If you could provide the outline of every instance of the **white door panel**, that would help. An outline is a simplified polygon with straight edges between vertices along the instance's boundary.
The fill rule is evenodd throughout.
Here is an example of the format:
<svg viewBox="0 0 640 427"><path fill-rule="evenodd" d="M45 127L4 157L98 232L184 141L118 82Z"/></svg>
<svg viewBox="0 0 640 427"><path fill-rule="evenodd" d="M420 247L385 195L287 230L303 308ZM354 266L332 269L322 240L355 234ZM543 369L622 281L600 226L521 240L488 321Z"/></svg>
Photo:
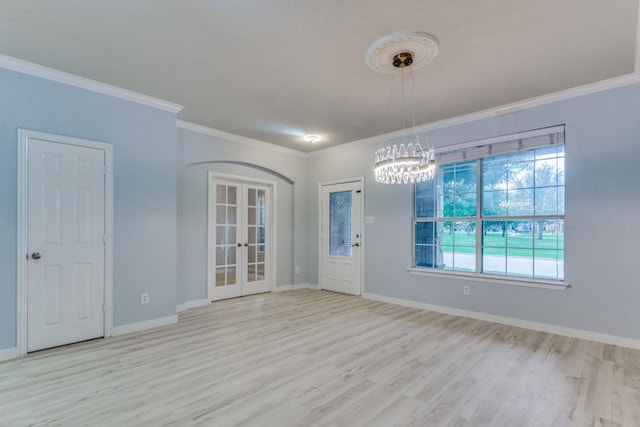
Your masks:
<svg viewBox="0 0 640 427"><path fill-rule="evenodd" d="M104 336L104 258L105 206L104 202L105 180L104 170L105 154L103 150L34 139L29 139L27 149L28 161L28 221L27 241L29 257L27 272L27 352Z"/></svg>
<svg viewBox="0 0 640 427"><path fill-rule="evenodd" d="M361 260L362 256L361 207L361 182L350 182L341 184L323 185L321 193L321 268L320 280L321 288L338 292L356 295L361 295Z"/></svg>
<svg viewBox="0 0 640 427"><path fill-rule="evenodd" d="M243 184L244 208L243 237L242 257L244 261L243 268L245 269L243 279L243 295L247 295L269 291L269 283L266 276L267 266L267 259L270 254L267 238L270 238L269 216L268 209L270 191L268 187L250 183Z"/></svg>
<svg viewBox="0 0 640 427"><path fill-rule="evenodd" d="M231 298L240 296L242 291L238 273L242 245L240 237L243 211L239 207L242 203L242 184L227 181L210 182L209 207L209 223L210 233L209 256L214 258L209 260L209 269L215 272L209 277L208 292L209 298L214 300Z"/></svg>

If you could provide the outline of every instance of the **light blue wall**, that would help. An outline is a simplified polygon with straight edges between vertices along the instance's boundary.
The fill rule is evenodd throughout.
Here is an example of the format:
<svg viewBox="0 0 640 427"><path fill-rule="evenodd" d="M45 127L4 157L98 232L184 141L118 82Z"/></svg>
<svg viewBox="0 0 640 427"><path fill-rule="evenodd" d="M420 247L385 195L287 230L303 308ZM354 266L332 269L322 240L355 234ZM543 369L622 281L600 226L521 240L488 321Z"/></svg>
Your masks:
<svg viewBox="0 0 640 427"><path fill-rule="evenodd" d="M175 114L85 90L6 70L0 68L0 349L16 347L16 250L17 132L21 128L110 143L114 145L114 321L116 326L175 314L177 266L176 257L177 237L176 233L177 155ZM140 292L150 292L150 303L143 306L139 304Z"/></svg>
<svg viewBox="0 0 640 427"><path fill-rule="evenodd" d="M308 220L306 201L306 159L300 157L248 145L184 129L178 129L179 157L182 166L179 172L179 200L178 223L179 236L178 267L179 281L178 302L183 303L207 298L207 179L209 171L277 182L277 251L276 286L315 282L315 276L310 276L314 262L308 262L309 243L307 238ZM295 266L300 267L300 274L295 274Z"/></svg>
<svg viewBox="0 0 640 427"><path fill-rule="evenodd" d="M175 314L175 304L206 297L206 260L202 245L206 243L206 170L216 170L239 175L277 180L279 191L278 284L318 282L318 182L364 175L365 215L375 217L375 224L365 225L365 292L627 337L640 340L638 301L640 297L635 260L640 239L640 167L640 85L611 90L502 116L429 131L430 143L441 146L559 124L566 124L566 277L573 287L563 292L442 278L410 275L411 249L412 187L384 186L373 182L371 163L377 144L307 159L176 128L175 115L115 98L0 69L0 350L16 346L16 196L17 128L21 128L112 143L115 157L114 324L121 325ZM269 169L294 181L287 192L286 182L267 173ZM151 303L141 307L138 294L149 291ZM222 161L242 162L262 169L215 163ZM473 295L462 297L462 285L470 284ZM292 274L297 265L301 273Z"/></svg>
<svg viewBox="0 0 640 427"><path fill-rule="evenodd" d="M374 183L371 162L378 144L311 159L309 186L312 235L315 241L310 259L317 259L318 212L317 187L318 182L360 175L365 176L365 215L375 217L375 224L365 225L365 292L415 301L580 329L631 338L640 339L640 284L637 258L640 238L640 84L559 102L506 115L435 130L428 133L430 143L439 147L500 135L566 123L566 278L573 286L568 291L560 291L468 281L461 279L411 275L406 271L411 263L412 186L390 186ZM462 296L462 289L465 284L471 285L471 296ZM317 278L317 263L311 275Z"/></svg>

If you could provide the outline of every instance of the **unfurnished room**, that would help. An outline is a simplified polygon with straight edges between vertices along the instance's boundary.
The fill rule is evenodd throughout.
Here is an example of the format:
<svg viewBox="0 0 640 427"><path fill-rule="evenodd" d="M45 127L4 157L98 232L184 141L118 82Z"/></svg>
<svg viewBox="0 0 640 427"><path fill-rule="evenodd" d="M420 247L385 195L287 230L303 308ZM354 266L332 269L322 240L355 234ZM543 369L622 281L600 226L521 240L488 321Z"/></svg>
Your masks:
<svg viewBox="0 0 640 427"><path fill-rule="evenodd" d="M480 427L613 426L640 427L640 2L636 0L399 0L135 0L0 0L0 426L272 426L281 427L422 426Z"/></svg>

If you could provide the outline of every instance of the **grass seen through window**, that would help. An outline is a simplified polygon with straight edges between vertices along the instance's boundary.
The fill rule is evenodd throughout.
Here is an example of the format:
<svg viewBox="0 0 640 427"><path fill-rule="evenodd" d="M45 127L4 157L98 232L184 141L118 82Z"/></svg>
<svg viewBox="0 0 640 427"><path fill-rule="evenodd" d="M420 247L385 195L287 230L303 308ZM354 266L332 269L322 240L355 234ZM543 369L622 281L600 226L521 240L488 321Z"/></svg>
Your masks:
<svg viewBox="0 0 640 427"><path fill-rule="evenodd" d="M563 251L564 233L544 233L542 240L535 241L536 237L530 233L520 233L514 232L508 238L510 242L509 250L518 250L520 256L531 257L533 256L534 245L536 250L536 257L540 258L563 259ZM471 254L475 253L475 244L476 236L475 232L458 231L454 234L449 232L445 232L442 237L442 244L446 247L453 247L455 239L456 252L461 253L467 253ZM501 232L488 232L483 237L483 253L491 255L504 255L505 251L504 243L505 239ZM557 255L554 253L558 250L560 250Z"/></svg>

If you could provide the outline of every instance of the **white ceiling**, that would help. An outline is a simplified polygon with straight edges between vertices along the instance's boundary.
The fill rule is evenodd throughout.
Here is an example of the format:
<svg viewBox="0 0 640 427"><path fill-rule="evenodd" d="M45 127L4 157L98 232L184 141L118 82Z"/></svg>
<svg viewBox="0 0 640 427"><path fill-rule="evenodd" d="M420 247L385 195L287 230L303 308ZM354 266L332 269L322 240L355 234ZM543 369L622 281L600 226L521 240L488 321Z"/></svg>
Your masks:
<svg viewBox="0 0 640 427"><path fill-rule="evenodd" d="M197 124L309 152L403 128L405 114L387 103L391 77L374 73L365 65L364 52L378 38L397 31L420 30L435 34L440 41L440 53L430 65L415 72L418 98L416 125L486 109L633 72L639 0L282 0L55 0L0 0L0 53L184 105L179 118ZM319 134L323 141L312 146L302 141L302 134Z"/></svg>

